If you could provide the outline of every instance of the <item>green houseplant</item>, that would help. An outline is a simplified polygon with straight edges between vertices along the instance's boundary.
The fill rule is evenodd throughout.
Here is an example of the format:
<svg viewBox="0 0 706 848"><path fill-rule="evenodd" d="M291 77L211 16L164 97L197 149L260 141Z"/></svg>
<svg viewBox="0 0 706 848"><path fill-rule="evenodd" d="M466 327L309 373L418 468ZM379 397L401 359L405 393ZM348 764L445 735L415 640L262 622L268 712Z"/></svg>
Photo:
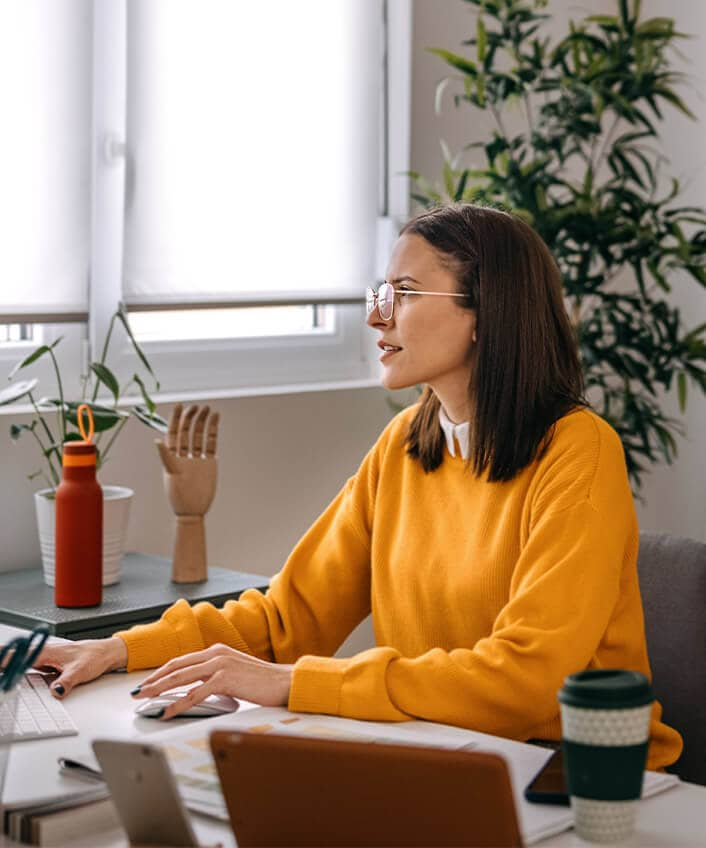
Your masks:
<svg viewBox="0 0 706 848"><path fill-rule="evenodd" d="M41 466L28 475L30 479L41 478L48 486L35 494L45 579L53 586L54 559L53 544L54 514L54 492L61 479L62 450L64 442L82 439L78 429L77 412L80 403L88 403L93 413L97 451L97 468L104 466L111 448L128 419L134 416L147 426L160 432L167 432L167 422L158 415L146 383L148 378L157 390L159 386L151 366L132 333L124 310L121 306L112 316L99 360L90 363L87 374L82 376L80 398L74 400L66 397L65 384L54 351L61 338L48 345L41 345L17 363L9 375L10 385L0 392L0 406L26 399L34 412L30 423L14 423L9 427L12 441L30 437L36 442ZM118 578L129 505L132 491L120 486L104 486L104 584L116 582ZM143 374L135 372L122 387L116 375L107 363L110 344L116 325L123 327L139 360ZM16 375L45 357L51 360L56 380L56 395L35 398L38 378L15 380ZM120 404L120 397L134 387L138 390L143 402L130 405ZM98 396L101 388L107 393L109 401L98 403Z"/></svg>
<svg viewBox="0 0 706 848"><path fill-rule="evenodd" d="M472 138L465 149L453 157L447 149L441 185L413 172L414 199L424 207L451 201L483 202L515 211L539 231L555 257L562 275L568 311L576 331L589 400L620 434L631 479L637 492L649 463L674 460L677 450L675 434L684 432L680 421L664 413L665 395L676 388L680 410L684 412L689 381L706 392L706 325L687 329L677 308L666 297L677 273L706 286L706 210L676 203L682 187L677 179L667 180L659 171L667 160L660 151L658 129L666 105L693 117L674 87L685 80L670 64L670 52L681 35L670 18L640 19L640 0L616 0L615 15L592 15L571 24L568 32L554 43L543 35L548 0L463 0L476 8L475 30L464 43L464 55L437 48L430 49L455 70L437 89L437 108L443 91L451 86L456 107L488 112L494 124L490 137Z"/></svg>

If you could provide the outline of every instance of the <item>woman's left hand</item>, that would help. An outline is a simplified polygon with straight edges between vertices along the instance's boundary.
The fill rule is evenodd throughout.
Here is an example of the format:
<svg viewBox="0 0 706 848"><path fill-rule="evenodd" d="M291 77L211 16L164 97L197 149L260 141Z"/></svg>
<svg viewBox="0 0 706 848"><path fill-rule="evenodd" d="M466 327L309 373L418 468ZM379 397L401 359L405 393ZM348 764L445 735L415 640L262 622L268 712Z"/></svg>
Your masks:
<svg viewBox="0 0 706 848"><path fill-rule="evenodd" d="M223 694L268 706L287 706L290 691L293 665L271 663L241 652L222 644L215 644L204 650L187 654L169 661L144 679L135 698L150 698L158 696L167 690L187 686L201 680L184 696L169 706L161 718L165 720L174 717L213 694Z"/></svg>

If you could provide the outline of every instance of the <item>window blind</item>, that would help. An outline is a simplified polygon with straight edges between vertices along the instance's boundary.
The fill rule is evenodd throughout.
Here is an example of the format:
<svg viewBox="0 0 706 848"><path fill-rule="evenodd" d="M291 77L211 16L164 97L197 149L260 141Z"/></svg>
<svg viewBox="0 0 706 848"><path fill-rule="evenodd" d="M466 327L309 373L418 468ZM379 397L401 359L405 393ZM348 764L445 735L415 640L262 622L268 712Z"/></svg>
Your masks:
<svg viewBox="0 0 706 848"><path fill-rule="evenodd" d="M321 302L358 298L374 277L376 224L380 176L383 19L382 0L275 0L265 3L234 3L230 0L128 0L127 115L126 138L127 172L123 293L129 308L197 304Z"/></svg>
<svg viewBox="0 0 706 848"><path fill-rule="evenodd" d="M0 257L0 323L39 321L86 320L90 225L92 3L88 0L4 0L0 6L0 101L3 111L3 130L0 139L0 223L3 247Z"/></svg>

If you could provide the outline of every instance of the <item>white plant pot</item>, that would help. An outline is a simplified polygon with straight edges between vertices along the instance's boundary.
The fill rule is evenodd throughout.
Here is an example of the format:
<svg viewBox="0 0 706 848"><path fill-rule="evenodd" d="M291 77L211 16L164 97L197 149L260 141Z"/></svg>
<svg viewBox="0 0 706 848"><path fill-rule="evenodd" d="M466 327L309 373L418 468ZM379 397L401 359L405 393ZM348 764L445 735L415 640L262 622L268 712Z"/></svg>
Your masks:
<svg viewBox="0 0 706 848"><path fill-rule="evenodd" d="M134 494L132 489L116 486L102 486L103 492L103 566L102 585L107 586L119 582L131 500ZM47 496L53 492L50 488L35 492L35 503L45 583L50 586L55 586L55 499Z"/></svg>

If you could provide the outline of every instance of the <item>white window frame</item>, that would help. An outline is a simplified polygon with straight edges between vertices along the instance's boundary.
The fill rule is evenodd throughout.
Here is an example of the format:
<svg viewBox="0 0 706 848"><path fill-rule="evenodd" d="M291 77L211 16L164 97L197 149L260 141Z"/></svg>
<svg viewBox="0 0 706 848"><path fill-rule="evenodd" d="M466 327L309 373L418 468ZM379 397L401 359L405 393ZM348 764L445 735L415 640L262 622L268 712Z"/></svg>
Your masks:
<svg viewBox="0 0 706 848"><path fill-rule="evenodd" d="M412 0L383 0L387 24L386 62L387 84L383 153L380 208L376 280L362 281L360 306L337 306L335 333L225 340L144 341L141 345L167 391L155 396L165 400L182 396L231 396L371 385L378 384L379 367L373 335L366 326L362 287L382 280L389 250L400 224L409 216L409 180L402 176L409 170ZM122 133L125 121L127 7L125 0L95 0L94 32L92 257L87 338L94 358L99 354L114 308L122 297L122 261L125 152ZM121 349L112 348L109 363L118 369L134 355L126 341Z"/></svg>

